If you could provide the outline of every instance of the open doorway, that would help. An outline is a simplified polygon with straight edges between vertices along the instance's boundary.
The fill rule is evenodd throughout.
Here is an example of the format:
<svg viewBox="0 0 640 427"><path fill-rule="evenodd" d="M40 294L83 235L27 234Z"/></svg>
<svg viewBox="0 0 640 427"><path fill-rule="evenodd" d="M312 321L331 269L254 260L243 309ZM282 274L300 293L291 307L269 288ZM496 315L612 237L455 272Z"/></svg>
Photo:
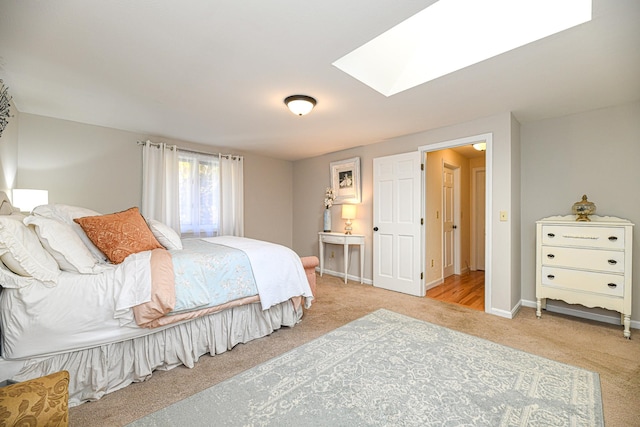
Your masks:
<svg viewBox="0 0 640 427"><path fill-rule="evenodd" d="M485 287L486 209L486 144L483 150L474 149L472 144L485 141L479 136L477 140L467 138L440 144L441 148L433 151L425 151L425 215L426 293L427 297L458 304L484 311L486 298L490 290Z"/></svg>

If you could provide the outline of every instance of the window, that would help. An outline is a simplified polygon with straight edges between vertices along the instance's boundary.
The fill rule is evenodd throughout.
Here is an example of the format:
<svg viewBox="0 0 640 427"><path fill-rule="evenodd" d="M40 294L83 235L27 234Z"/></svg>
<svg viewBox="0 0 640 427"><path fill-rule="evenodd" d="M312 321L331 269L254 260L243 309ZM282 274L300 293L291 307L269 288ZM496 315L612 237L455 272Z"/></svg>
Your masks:
<svg viewBox="0 0 640 427"><path fill-rule="evenodd" d="M234 155L201 153L179 149L173 144L142 142L143 178L141 209L143 216L161 221L186 237L199 237L227 235L244 237L244 225L243 156Z"/></svg>
<svg viewBox="0 0 640 427"><path fill-rule="evenodd" d="M188 152L179 150L178 154L179 164L179 193L180 215L180 228L182 236L216 236L220 234L220 162L218 156Z"/></svg>

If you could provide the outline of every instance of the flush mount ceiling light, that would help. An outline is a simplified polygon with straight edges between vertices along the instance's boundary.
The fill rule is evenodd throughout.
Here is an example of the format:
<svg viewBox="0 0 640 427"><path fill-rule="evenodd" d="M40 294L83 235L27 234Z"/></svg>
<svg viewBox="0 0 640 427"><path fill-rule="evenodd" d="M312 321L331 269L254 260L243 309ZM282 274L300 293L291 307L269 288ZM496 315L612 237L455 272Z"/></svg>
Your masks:
<svg viewBox="0 0 640 427"><path fill-rule="evenodd" d="M307 114L313 109L316 104L316 100L310 96L302 95L293 95L284 99L284 102L291 111L293 113L297 115L302 116Z"/></svg>
<svg viewBox="0 0 640 427"><path fill-rule="evenodd" d="M480 151L486 151L486 142L480 142L478 143L474 143L472 146L475 150Z"/></svg>
<svg viewBox="0 0 640 427"><path fill-rule="evenodd" d="M390 96L437 78L589 21L592 17L592 0L440 0L333 63L336 67L386 96Z"/></svg>

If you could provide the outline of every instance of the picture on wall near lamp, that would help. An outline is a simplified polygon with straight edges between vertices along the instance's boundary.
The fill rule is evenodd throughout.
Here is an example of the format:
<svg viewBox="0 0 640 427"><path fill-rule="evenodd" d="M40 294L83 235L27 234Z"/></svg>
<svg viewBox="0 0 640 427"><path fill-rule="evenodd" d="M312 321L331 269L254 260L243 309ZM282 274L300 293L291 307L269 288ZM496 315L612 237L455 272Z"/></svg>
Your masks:
<svg viewBox="0 0 640 427"><path fill-rule="evenodd" d="M361 202L360 162L359 156L345 160L330 162L331 187L335 190L336 196L334 203L339 204L348 203L352 204Z"/></svg>

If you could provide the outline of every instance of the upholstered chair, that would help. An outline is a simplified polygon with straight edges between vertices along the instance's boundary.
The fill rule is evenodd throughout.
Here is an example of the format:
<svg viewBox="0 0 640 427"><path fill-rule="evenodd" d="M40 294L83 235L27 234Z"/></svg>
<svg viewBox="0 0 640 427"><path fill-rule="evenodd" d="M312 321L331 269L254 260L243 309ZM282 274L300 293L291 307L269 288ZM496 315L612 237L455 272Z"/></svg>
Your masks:
<svg viewBox="0 0 640 427"><path fill-rule="evenodd" d="M49 375L6 386L0 388L0 426L42 426L61 427L68 426L68 396L69 374L66 370Z"/></svg>
<svg viewBox="0 0 640 427"><path fill-rule="evenodd" d="M317 300L316 287L316 277L315 268L319 265L319 261L318 257L314 256L308 256L304 257L301 257L301 259L312 293Z"/></svg>

